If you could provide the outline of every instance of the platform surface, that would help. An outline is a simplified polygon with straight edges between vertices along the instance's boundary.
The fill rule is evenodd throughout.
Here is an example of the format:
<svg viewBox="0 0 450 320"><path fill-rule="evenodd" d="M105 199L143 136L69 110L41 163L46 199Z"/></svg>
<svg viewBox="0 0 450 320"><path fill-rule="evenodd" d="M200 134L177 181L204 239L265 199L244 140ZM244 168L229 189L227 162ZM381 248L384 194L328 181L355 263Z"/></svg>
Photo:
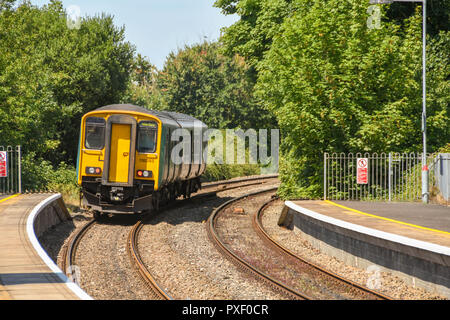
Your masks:
<svg viewBox="0 0 450 320"><path fill-rule="evenodd" d="M0 299L23 300L75 300L79 299L67 286L43 261L36 252L28 237L27 230L27 220L28 216L35 206L48 197L48 195L36 194L30 195L22 195L0 202Z"/></svg>
<svg viewBox="0 0 450 320"><path fill-rule="evenodd" d="M445 206L417 203L401 203L345 201L292 201L297 205L321 214L350 223L406 237L439 245L450 247L450 208Z"/></svg>
<svg viewBox="0 0 450 320"><path fill-rule="evenodd" d="M0 202L5 201L9 198L14 196L15 195L7 194L0 194Z"/></svg>

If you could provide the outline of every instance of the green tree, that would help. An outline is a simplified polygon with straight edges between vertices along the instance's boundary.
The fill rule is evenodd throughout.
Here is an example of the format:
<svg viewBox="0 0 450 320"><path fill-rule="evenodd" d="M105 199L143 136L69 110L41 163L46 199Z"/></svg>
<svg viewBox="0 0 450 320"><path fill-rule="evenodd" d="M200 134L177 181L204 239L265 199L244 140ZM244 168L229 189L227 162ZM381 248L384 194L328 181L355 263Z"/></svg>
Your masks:
<svg viewBox="0 0 450 320"><path fill-rule="evenodd" d="M270 48L258 66L258 95L266 102L265 106L276 115L282 132L282 154L280 168L283 183L280 193L285 196L302 196L317 197L321 196L323 152L409 152L421 150L421 20L420 11L406 22L404 31L395 23L384 21L380 29L368 29L366 22L368 17L366 4L358 0L328 0L304 1L298 0L295 13L284 20ZM431 85L435 87L430 89L428 115L430 152L448 141L448 128L450 121L448 113L448 67L439 66L439 72L430 68ZM448 55L431 58L436 68L440 62L448 62ZM442 48L447 41L443 36L438 45Z"/></svg>
<svg viewBox="0 0 450 320"><path fill-rule="evenodd" d="M116 103L125 90L130 71L134 48L128 43L124 42L124 30L116 28L111 17L105 15L83 19L80 29L71 29L67 27L64 9L59 1L52 1L49 5L39 8L32 6L29 2L25 2L16 9L4 9L0 14L0 88L0 98L2 129L6 134L2 135L3 143L22 144L25 150L36 151L38 156L46 157L54 163L65 160L73 163L76 151L76 144L74 140L78 135L80 118L83 113L108 103Z"/></svg>
<svg viewBox="0 0 450 320"><path fill-rule="evenodd" d="M279 29L285 18L291 15L295 10L295 4L288 0L217 0L213 6L221 8L223 13L228 14L237 14L241 17L236 23L224 29L224 33L220 41L223 45L223 51L230 56L237 54L245 58L246 62L252 67L256 66L258 62L262 60L264 54L270 47L274 36L278 33ZM256 79L255 69L252 69L254 79Z"/></svg>
<svg viewBox="0 0 450 320"><path fill-rule="evenodd" d="M137 54L133 60L131 74L127 90L121 99L121 103L127 103L137 105L155 110L162 110L166 104L160 90L157 88L157 80L159 73L157 69L148 59L140 54Z"/></svg>
<svg viewBox="0 0 450 320"><path fill-rule="evenodd" d="M41 8L34 6L28 1L24 1L17 5L12 1L3 1L0 6L0 144L22 145L25 153L29 161L49 161L54 167L63 161L73 165L76 157L80 121L82 114L103 105L118 102L126 90L134 51L134 47L124 40L124 29L115 27L112 17L105 15L83 18L79 29L67 27L66 13L60 1L53 1Z"/></svg>
<svg viewBox="0 0 450 320"><path fill-rule="evenodd" d="M315 0L304 0L300 1L290 0L216 0L214 6L221 9L224 14L237 14L240 18L237 22L228 27L224 28L224 33L221 41L224 45L224 51L230 56L237 54L243 56L250 65L254 66L263 59L264 53L270 48L273 38L279 31L281 24L288 18L302 10L301 7L311 8ZM427 22L428 34L433 36L437 35L440 31L450 31L450 0L427 0ZM422 4L412 3L394 3L388 6L384 6L387 10L384 20L394 22L401 24L408 18L412 16L417 8ZM362 0L361 4L369 8L369 0ZM323 6L330 6L326 2Z"/></svg>
<svg viewBox="0 0 450 320"><path fill-rule="evenodd" d="M169 54L163 69L158 76L158 87L164 97L167 109L191 115L201 120L211 127L216 128L271 128L274 124L274 119L261 109L260 105L253 95L253 85L248 76L249 67L240 56L236 55L231 58L221 54L217 43L204 43L186 47L176 53Z"/></svg>
<svg viewBox="0 0 450 320"><path fill-rule="evenodd" d="M427 34L433 37L437 36L440 31L450 31L450 0L427 0ZM396 2L390 5L386 13L386 18L390 21L394 21L399 24L401 24L407 19L414 15L418 7L422 7L422 4L409 2L404 3Z"/></svg>

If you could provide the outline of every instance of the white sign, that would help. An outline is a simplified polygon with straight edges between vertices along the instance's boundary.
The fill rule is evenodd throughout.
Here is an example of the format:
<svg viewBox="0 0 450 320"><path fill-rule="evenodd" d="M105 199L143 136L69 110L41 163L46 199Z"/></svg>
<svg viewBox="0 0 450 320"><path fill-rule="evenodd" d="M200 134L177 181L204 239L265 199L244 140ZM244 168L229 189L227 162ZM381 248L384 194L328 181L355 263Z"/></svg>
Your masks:
<svg viewBox="0 0 450 320"><path fill-rule="evenodd" d="M8 173L7 170L7 152L5 151L0 151L0 177L7 177Z"/></svg>
<svg viewBox="0 0 450 320"><path fill-rule="evenodd" d="M357 184L368 184L368 158L358 158L357 161Z"/></svg>

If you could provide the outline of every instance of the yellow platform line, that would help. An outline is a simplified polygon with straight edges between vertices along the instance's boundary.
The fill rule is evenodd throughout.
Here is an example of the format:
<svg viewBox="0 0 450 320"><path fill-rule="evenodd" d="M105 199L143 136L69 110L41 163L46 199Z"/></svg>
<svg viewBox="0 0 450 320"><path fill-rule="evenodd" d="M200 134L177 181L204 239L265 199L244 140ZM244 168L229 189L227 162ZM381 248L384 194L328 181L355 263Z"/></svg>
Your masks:
<svg viewBox="0 0 450 320"><path fill-rule="evenodd" d="M0 200L0 204L1 203L16 197L20 195L21 194L15 194L11 196Z"/></svg>
<svg viewBox="0 0 450 320"><path fill-rule="evenodd" d="M450 232L429 228L412 224L401 221L396 220L379 216L367 213L354 209L335 203L329 200L323 200L327 203L356 213L375 218L399 224L405 225L411 227L429 231L450 235Z"/></svg>

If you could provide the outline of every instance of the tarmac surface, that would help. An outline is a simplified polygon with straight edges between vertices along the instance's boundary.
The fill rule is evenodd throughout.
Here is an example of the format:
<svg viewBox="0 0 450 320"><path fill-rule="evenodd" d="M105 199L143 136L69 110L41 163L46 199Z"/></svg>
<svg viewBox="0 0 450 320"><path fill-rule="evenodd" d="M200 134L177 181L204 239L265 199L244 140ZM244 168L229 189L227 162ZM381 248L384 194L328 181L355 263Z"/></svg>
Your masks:
<svg viewBox="0 0 450 320"><path fill-rule="evenodd" d="M430 204L426 205L420 203L380 202L336 201L310 201L293 201L298 205L323 215L343 221L365 227L389 233L435 244L450 247L450 208L443 206Z"/></svg>
<svg viewBox="0 0 450 320"><path fill-rule="evenodd" d="M348 264L360 268L367 268L373 265L381 266L411 284L450 298L450 208L445 206L430 204L397 202L378 202L301 200L299 201L286 201L286 204L294 214L293 223L301 231L303 236L319 250L331 255ZM290 222L287 217L286 223Z"/></svg>
<svg viewBox="0 0 450 320"><path fill-rule="evenodd" d="M27 232L27 218L35 206L50 196L47 194L34 194L32 195L19 195L2 197L0 201L0 300L76 300L78 298L57 275L45 263L36 251L31 241Z"/></svg>
<svg viewBox="0 0 450 320"><path fill-rule="evenodd" d="M373 202L351 201L332 201L338 204L360 211L382 217L400 221L428 228L450 232L450 207L434 204L413 203L397 202Z"/></svg>

